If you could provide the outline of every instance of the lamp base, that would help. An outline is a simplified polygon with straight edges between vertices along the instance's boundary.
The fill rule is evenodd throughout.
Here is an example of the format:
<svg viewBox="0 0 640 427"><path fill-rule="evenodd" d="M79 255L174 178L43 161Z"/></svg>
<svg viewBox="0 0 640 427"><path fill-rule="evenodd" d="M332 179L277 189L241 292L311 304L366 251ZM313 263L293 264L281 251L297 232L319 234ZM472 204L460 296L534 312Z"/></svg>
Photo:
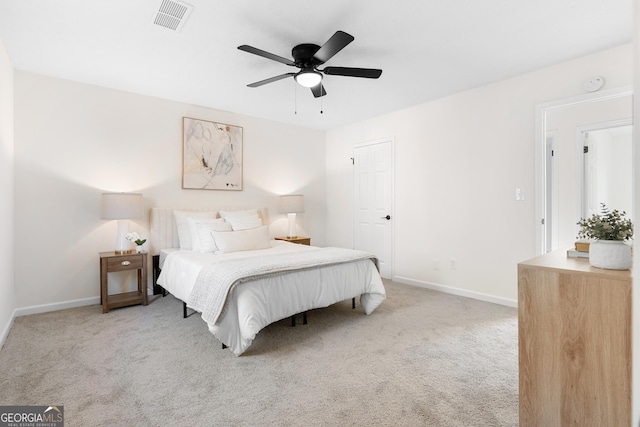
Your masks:
<svg viewBox="0 0 640 427"><path fill-rule="evenodd" d="M115 247L114 252L117 254L122 254L129 253L130 249L130 242L126 240L126 236L129 232L129 219L123 220L118 220L118 233L116 239Z"/></svg>
<svg viewBox="0 0 640 427"><path fill-rule="evenodd" d="M289 228L287 237L289 238L293 238L297 237L296 224L296 213L288 213L288 222Z"/></svg>

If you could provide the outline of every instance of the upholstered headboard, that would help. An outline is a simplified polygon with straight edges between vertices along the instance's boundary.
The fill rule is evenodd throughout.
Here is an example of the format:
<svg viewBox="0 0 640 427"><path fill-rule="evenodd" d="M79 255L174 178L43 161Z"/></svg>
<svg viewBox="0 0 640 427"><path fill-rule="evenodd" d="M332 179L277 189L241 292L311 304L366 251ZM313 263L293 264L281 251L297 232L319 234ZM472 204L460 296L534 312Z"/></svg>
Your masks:
<svg viewBox="0 0 640 427"><path fill-rule="evenodd" d="M179 242L176 222L173 213L174 209L185 211L215 211L226 210L228 211L250 209L245 207L196 208L159 208L155 207L150 209L150 233L149 242L151 255L158 255L162 249L173 248L179 247ZM269 225L268 208L256 208L260 217L264 225Z"/></svg>

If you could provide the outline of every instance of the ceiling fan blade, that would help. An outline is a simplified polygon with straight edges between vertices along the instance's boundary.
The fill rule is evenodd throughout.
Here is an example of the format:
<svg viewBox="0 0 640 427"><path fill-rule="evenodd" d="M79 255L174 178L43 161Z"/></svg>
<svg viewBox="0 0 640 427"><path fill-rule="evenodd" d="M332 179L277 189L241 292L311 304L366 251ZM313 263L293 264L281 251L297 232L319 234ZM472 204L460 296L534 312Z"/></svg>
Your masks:
<svg viewBox="0 0 640 427"><path fill-rule="evenodd" d="M318 98L326 95L327 93L324 88L324 86L321 82L320 84L310 88L315 98Z"/></svg>
<svg viewBox="0 0 640 427"><path fill-rule="evenodd" d="M328 75L334 75L355 77L370 78L375 79L379 78L382 73L382 70L378 69L356 68L346 67L327 67L321 71Z"/></svg>
<svg viewBox="0 0 640 427"><path fill-rule="evenodd" d="M276 55L254 47L246 45L242 45L237 48L240 50L260 56L269 59L288 65L293 66L295 65L293 61L283 57Z"/></svg>
<svg viewBox="0 0 640 427"><path fill-rule="evenodd" d="M354 37L347 33L342 31L336 31L336 33L314 54L314 58L324 63L328 61L332 57L354 40Z"/></svg>
<svg viewBox="0 0 640 427"><path fill-rule="evenodd" d="M291 76L293 76L297 73L288 73L280 75L274 77L259 81L253 83L246 86L254 88L257 87L274 82L287 78Z"/></svg>

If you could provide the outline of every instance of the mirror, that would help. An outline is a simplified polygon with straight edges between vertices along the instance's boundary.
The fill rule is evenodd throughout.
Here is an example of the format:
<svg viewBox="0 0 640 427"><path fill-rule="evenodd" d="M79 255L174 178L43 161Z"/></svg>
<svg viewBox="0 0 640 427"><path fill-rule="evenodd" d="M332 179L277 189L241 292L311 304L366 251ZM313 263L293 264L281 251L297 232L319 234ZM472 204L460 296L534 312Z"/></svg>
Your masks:
<svg viewBox="0 0 640 427"><path fill-rule="evenodd" d="M626 212L628 216L633 217L633 201L632 129L631 120L621 123L611 123L599 125L595 128L581 130L578 137L583 147L583 168L582 209L581 216L585 218L601 212L601 202L613 209Z"/></svg>
<svg viewBox="0 0 640 427"><path fill-rule="evenodd" d="M537 235L538 254L553 250L572 247L575 242L578 228L576 224L579 219L600 211L600 203L606 203L608 208L627 212L628 216L633 219L633 196L632 191L633 161L631 136L632 132L632 95L630 87L600 92L538 106L536 113L536 138L538 142L536 161L536 208L540 218L540 229Z"/></svg>

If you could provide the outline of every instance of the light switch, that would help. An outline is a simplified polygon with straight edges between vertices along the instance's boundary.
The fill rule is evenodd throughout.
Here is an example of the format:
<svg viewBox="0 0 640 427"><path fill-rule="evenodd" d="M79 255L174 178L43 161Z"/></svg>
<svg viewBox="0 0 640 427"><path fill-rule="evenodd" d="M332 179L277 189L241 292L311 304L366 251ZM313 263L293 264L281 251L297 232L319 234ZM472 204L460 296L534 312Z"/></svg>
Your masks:
<svg viewBox="0 0 640 427"><path fill-rule="evenodd" d="M523 201L524 199L524 194L521 188L516 188L515 191L515 200L518 201Z"/></svg>

